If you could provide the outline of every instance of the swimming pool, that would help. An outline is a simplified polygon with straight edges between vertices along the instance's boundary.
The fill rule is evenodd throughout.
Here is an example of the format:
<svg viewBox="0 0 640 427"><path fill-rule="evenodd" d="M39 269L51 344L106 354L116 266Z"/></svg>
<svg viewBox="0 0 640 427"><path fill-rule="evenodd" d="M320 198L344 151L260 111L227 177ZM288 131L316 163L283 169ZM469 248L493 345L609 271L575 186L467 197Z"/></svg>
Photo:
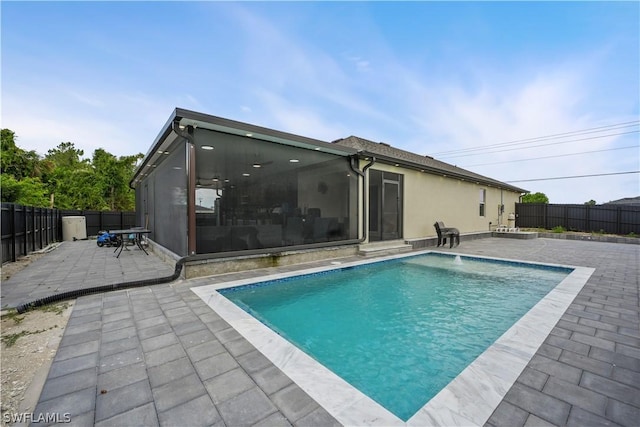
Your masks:
<svg viewBox="0 0 640 427"><path fill-rule="evenodd" d="M513 382L539 344L532 348L530 335L548 318L548 309L569 303L567 289L575 286L578 269L507 262L493 259L462 258L462 265L457 265L452 256L435 253L424 253L419 256L388 257L383 263L362 262L347 266L333 266L310 272L302 278L267 278L259 284L240 282L225 284L232 288L220 291L280 334L265 334L265 326L225 304L230 302L213 289L193 289L219 313L227 311L227 320L287 374L344 424L374 424L382 419L384 424L404 424L442 416L439 400L451 400L446 386L454 379L464 381L464 375L457 375L475 359L493 365L494 371L482 387L488 396L475 396L475 400L497 400L493 394L503 395L508 388L501 383L505 378ZM535 321L535 326L510 326L525 313ZM475 422L474 415L464 414L454 423L449 414L447 424ZM322 364L295 351L280 337L285 337ZM530 309L545 295L547 302L542 314ZM504 353L524 364L519 370L510 368L514 361L501 361ZM344 391L338 393L335 384L320 392L316 390L318 383L337 383ZM524 279L524 288L516 289L512 284L514 275ZM337 402L336 395L349 398L353 405ZM472 374L476 381L486 374L473 369ZM517 297L506 304L507 294ZM474 389L465 384L463 394ZM470 406L461 412L477 411ZM505 319L497 313L509 312ZM521 298L526 293L532 298Z"/></svg>

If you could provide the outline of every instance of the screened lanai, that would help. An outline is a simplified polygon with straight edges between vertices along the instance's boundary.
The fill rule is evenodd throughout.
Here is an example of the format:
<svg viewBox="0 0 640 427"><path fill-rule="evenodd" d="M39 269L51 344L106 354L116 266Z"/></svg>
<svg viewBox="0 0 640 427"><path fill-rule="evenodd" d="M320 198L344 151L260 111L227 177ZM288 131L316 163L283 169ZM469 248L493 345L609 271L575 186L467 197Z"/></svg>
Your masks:
<svg viewBox="0 0 640 427"><path fill-rule="evenodd" d="M181 109L176 109L140 165L132 182L136 192L136 210L139 223L152 231L150 238L180 256L199 254L228 255L281 248L310 247L353 242L358 239L358 176L350 165L355 150L307 138Z"/></svg>

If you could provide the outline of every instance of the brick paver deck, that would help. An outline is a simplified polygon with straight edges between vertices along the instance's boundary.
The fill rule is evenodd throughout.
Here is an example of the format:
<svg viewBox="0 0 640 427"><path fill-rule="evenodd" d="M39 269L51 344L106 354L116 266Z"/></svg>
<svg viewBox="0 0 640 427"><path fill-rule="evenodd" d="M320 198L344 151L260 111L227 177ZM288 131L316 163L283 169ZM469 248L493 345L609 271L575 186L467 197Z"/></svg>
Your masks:
<svg viewBox="0 0 640 427"><path fill-rule="evenodd" d="M191 287L301 268L293 266L196 279L78 298L37 405L36 413L70 413L74 425L264 425L336 425L336 420L271 363L192 292ZM640 419L640 356L639 283L640 245L616 244L545 239L525 240L490 238L466 242L448 251L524 260L594 267L595 272L487 422L487 426L570 425L616 425L637 426Z"/></svg>

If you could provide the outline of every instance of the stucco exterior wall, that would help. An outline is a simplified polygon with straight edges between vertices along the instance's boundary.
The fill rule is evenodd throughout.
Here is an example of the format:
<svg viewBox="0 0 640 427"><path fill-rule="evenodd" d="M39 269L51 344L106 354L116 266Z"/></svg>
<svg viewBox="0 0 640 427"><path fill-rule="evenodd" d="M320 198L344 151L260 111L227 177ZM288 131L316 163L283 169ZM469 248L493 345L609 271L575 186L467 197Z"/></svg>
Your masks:
<svg viewBox="0 0 640 427"><path fill-rule="evenodd" d="M509 213L515 212L515 204L519 199L520 193L500 189L477 183L384 164L377 163L371 168L400 174L404 175L403 192L403 238L408 239L435 236L436 232L433 226L435 221L443 221L447 227L457 227L461 233L488 231L491 223L492 228L501 223L506 225ZM486 190L485 203L485 215L480 217L479 210L481 189ZM504 212L500 221L498 210L501 200L504 205ZM367 163L363 161L361 168Z"/></svg>

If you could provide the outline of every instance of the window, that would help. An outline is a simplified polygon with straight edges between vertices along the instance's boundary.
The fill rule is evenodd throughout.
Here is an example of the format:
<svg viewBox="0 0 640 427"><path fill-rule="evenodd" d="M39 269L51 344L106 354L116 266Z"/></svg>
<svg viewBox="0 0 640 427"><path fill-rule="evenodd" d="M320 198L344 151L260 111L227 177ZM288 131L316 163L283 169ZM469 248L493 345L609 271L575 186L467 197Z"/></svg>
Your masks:
<svg viewBox="0 0 640 427"><path fill-rule="evenodd" d="M484 217L485 215L485 209L486 195L486 191L485 189L481 189L479 195L479 216Z"/></svg>

